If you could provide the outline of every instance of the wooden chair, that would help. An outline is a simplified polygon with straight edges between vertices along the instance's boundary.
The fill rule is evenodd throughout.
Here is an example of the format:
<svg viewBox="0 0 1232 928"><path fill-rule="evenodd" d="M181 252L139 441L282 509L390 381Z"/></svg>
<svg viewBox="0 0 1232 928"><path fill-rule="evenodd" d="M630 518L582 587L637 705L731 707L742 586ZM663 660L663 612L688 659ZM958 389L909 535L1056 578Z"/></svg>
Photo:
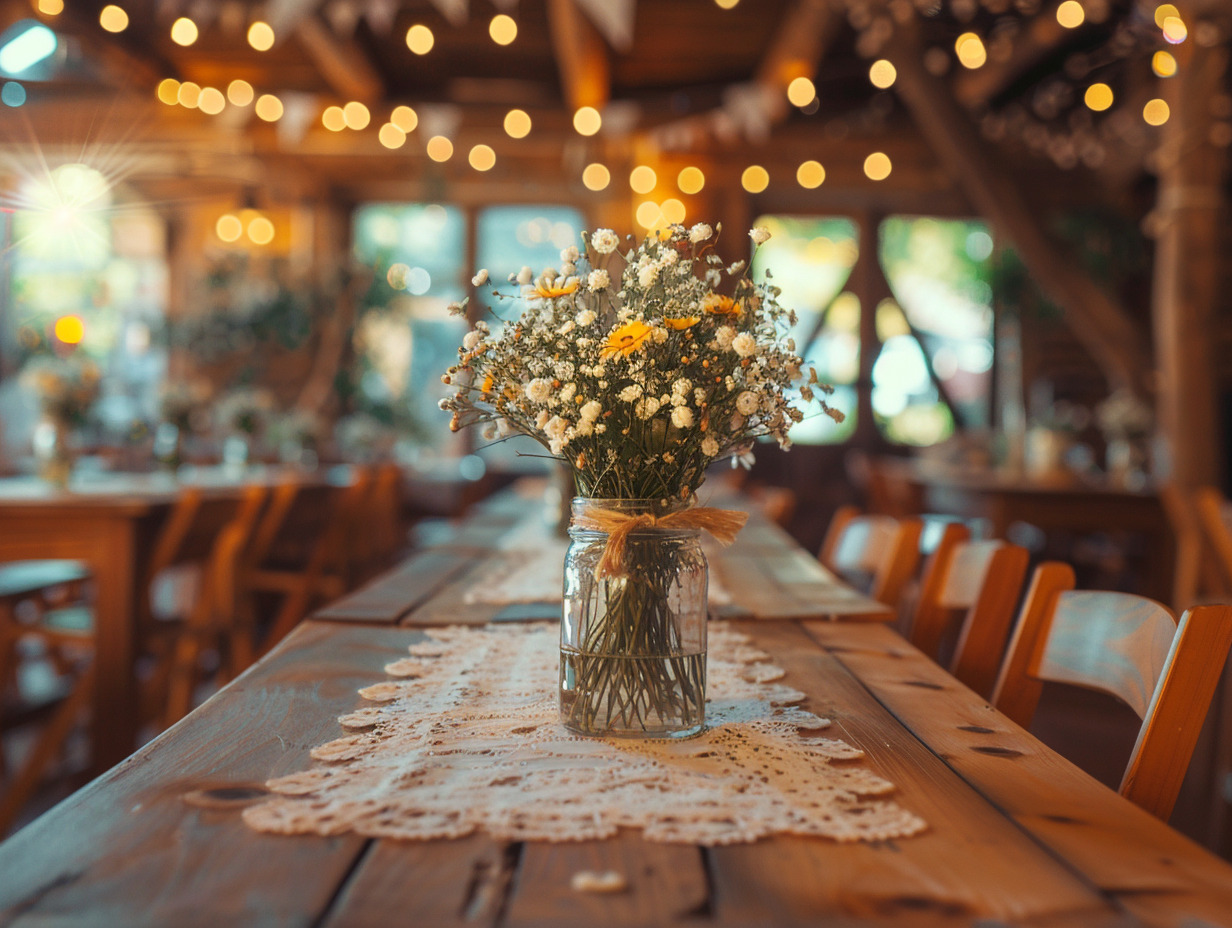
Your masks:
<svg viewBox="0 0 1232 928"><path fill-rule="evenodd" d="M1030 724L1046 680L1094 688L1122 699L1143 721L1120 787L1120 794L1163 820L1169 818L1232 642L1232 605L1198 606L1184 613L1179 623L1170 609L1152 600L1127 593L1074 591L1074 572L1067 565L1051 561L1037 568L992 699L996 708L1024 727Z"/></svg>
<svg viewBox="0 0 1232 928"><path fill-rule="evenodd" d="M916 518L897 519L891 516L862 514L856 506L843 506L837 510L829 525L819 556L821 563L848 581L864 588L871 597L891 607L897 606L905 586L914 572L919 557L922 522Z"/></svg>
<svg viewBox="0 0 1232 928"><path fill-rule="evenodd" d="M31 561L0 565L0 732L32 725L40 725L22 763L10 772L0 752L0 774L4 774L3 788L0 792L0 837L8 831L23 805L30 799L89 703L93 682L92 637L90 631L58 626L54 620L54 610L68 600L80 599L80 589L89 576L85 566L72 561ZM51 697L32 701L20 690L19 671L30 647L39 647L39 656L56 671L56 691Z"/></svg>
<svg viewBox="0 0 1232 928"><path fill-rule="evenodd" d="M971 541L968 528L959 523L946 524L936 548L925 567L909 633L913 644L932 657L940 661L946 640L958 635L948 662L948 670L977 693L987 696L995 684L1027 568L1029 555L1024 548L998 540Z"/></svg>

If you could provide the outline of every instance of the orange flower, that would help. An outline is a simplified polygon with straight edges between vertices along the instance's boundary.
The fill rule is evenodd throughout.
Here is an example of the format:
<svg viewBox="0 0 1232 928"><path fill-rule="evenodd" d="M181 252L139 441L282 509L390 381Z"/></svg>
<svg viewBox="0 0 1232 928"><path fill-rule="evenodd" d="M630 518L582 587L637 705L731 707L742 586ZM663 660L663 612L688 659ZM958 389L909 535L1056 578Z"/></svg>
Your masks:
<svg viewBox="0 0 1232 928"><path fill-rule="evenodd" d="M613 331L600 350L600 359L607 359L618 354L630 355L641 348L653 331L651 327L640 321L632 321Z"/></svg>
<svg viewBox="0 0 1232 928"><path fill-rule="evenodd" d="M716 315L739 315L743 312L740 304L731 298L720 294L710 294L704 300L703 307L706 312Z"/></svg>
<svg viewBox="0 0 1232 928"><path fill-rule="evenodd" d="M535 286L534 293L538 296L545 299L550 299L565 296L574 292L579 288L579 281L575 279L571 279L561 286L555 286L550 284L542 283Z"/></svg>
<svg viewBox="0 0 1232 928"><path fill-rule="evenodd" d="M481 389L482 394L490 394L494 385L494 380L491 375L487 375L482 382Z"/></svg>
<svg viewBox="0 0 1232 928"><path fill-rule="evenodd" d="M695 325L700 321L700 317L694 316L683 317L671 319L665 319L664 324L669 328L676 330L682 330L687 329Z"/></svg>

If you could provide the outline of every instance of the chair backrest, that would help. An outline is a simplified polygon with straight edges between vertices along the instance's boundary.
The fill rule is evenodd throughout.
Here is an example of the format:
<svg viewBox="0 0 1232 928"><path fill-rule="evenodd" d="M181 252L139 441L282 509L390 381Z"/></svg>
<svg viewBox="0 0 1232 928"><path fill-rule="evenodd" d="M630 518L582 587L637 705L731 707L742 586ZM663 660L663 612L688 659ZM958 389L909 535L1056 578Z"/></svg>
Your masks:
<svg viewBox="0 0 1232 928"><path fill-rule="evenodd" d="M1220 595L1227 596L1232 593L1232 506L1219 489L1209 486L1196 488L1192 495L1193 506L1198 524L1205 553L1209 556L1214 568L1214 576L1207 575L1207 587L1213 586Z"/></svg>
<svg viewBox="0 0 1232 928"><path fill-rule="evenodd" d="M831 522L819 556L823 564L849 581L865 587L871 597L889 606L896 606L906 584L913 574L919 558L919 543L923 523L917 518L897 519L891 516L861 514L856 507L844 506L837 510Z"/></svg>
<svg viewBox="0 0 1232 928"><path fill-rule="evenodd" d="M911 640L918 648L936 659L957 622L957 640L948 666L951 672L974 691L988 696L995 683L1028 564L1028 553L1024 548L999 540L971 541L965 525L954 523L946 526L936 549L926 564L911 625Z"/></svg>
<svg viewBox="0 0 1232 928"><path fill-rule="evenodd" d="M1152 600L1127 593L1073 591L1073 571L1065 564L1048 563L1037 568L992 699L996 708L1020 724L1030 725L1045 680L1080 685L1118 696L1143 719L1119 792L1165 821L1170 814L1232 643L1232 605L1202 606L1187 611L1178 624L1170 609Z"/></svg>

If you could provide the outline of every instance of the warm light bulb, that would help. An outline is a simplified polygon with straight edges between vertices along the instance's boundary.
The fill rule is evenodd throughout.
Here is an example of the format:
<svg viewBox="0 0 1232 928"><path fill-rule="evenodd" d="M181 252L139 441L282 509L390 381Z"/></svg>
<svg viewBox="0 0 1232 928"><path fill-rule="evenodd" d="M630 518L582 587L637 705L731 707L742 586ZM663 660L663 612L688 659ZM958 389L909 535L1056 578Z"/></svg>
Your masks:
<svg viewBox="0 0 1232 928"><path fill-rule="evenodd" d="M177 93L177 102L181 105L187 108L196 108L199 99L200 91L200 86L193 82L189 81L180 84Z"/></svg>
<svg viewBox="0 0 1232 928"><path fill-rule="evenodd" d="M343 108L343 114L347 127L356 130L362 130L369 125L371 118L369 110L361 101L350 101Z"/></svg>
<svg viewBox="0 0 1232 928"><path fill-rule="evenodd" d="M600 163L590 163L584 170L582 176L583 183L590 191L600 191L606 188L610 182L610 173L607 167Z"/></svg>
<svg viewBox="0 0 1232 928"><path fill-rule="evenodd" d="M532 121L528 114L520 109L511 109L504 118L504 130L511 138L520 139L526 137L532 129Z"/></svg>
<svg viewBox="0 0 1232 928"><path fill-rule="evenodd" d="M263 21L256 21L251 24L247 33L247 41L253 49L264 52L272 48L275 42L275 34L273 28L267 23Z"/></svg>
<svg viewBox="0 0 1232 928"><path fill-rule="evenodd" d="M378 138L381 144L386 148L391 150L400 148L405 144L407 136L405 132L398 126L391 122L383 125L379 131Z"/></svg>
<svg viewBox="0 0 1232 928"><path fill-rule="evenodd" d="M64 6L63 0L38 0L37 7L39 13L50 16L56 16L63 12Z"/></svg>
<svg viewBox="0 0 1232 928"><path fill-rule="evenodd" d="M688 166L680 171L677 178L677 185L681 192L690 195L697 194L705 187L705 176L701 169L694 166Z"/></svg>
<svg viewBox="0 0 1232 928"><path fill-rule="evenodd" d="M823 166L815 160L809 160L802 163L799 167L796 175L799 185L807 189L815 189L823 183L825 178L825 171Z"/></svg>
<svg viewBox="0 0 1232 928"><path fill-rule="evenodd" d="M1146 123L1152 126L1160 126L1166 123L1170 117L1170 109L1168 103L1162 99L1156 98L1146 102L1143 111L1143 118Z"/></svg>
<svg viewBox="0 0 1232 928"><path fill-rule="evenodd" d="M420 24L410 26L406 35L406 43L409 49L416 55L426 55L433 49L435 39L431 29Z"/></svg>
<svg viewBox="0 0 1232 928"><path fill-rule="evenodd" d="M663 217L662 210L658 204L652 201L644 201L638 207L635 214L636 220L642 228L651 229L663 223Z"/></svg>
<svg viewBox="0 0 1232 928"><path fill-rule="evenodd" d="M645 165L638 165L630 174L629 183L632 190L640 194L647 194L654 190L657 183L657 175L653 169Z"/></svg>
<svg viewBox="0 0 1232 928"><path fill-rule="evenodd" d="M1180 14L1178 8L1174 5L1170 3L1164 3L1157 6L1154 13L1154 20L1157 26L1162 29L1167 18L1174 17L1179 18Z"/></svg>
<svg viewBox="0 0 1232 928"><path fill-rule="evenodd" d="M84 323L80 316L74 315L66 315L57 319L54 325L54 334L59 341L65 344L80 344L84 337Z"/></svg>
<svg viewBox="0 0 1232 928"><path fill-rule="evenodd" d="M1085 11L1081 3L1076 0L1065 0L1058 7L1055 14L1057 22L1064 28L1073 29L1082 25L1085 20Z"/></svg>
<svg viewBox="0 0 1232 928"><path fill-rule="evenodd" d="M489 34L493 41L500 45L505 46L510 44L516 39L518 30L516 22L509 16L502 13L493 17L489 25Z"/></svg>
<svg viewBox="0 0 1232 928"><path fill-rule="evenodd" d="M178 93L180 87L180 83L177 79L171 78L166 78L159 83L156 93L158 99L165 104L170 105L174 105L179 102Z"/></svg>
<svg viewBox="0 0 1232 928"><path fill-rule="evenodd" d="M729 10L737 6L740 0L715 0L716 5L725 10Z"/></svg>
<svg viewBox="0 0 1232 928"><path fill-rule="evenodd" d="M419 119L415 110L409 106L401 105L394 108L390 117L390 122L407 134L415 130L418 125Z"/></svg>
<svg viewBox="0 0 1232 928"><path fill-rule="evenodd" d="M447 161L452 157L453 151L453 144L447 137L439 136L434 136L427 142L426 151L429 157L433 160L439 162L443 162Z"/></svg>
<svg viewBox="0 0 1232 928"><path fill-rule="evenodd" d="M1114 101L1114 93L1106 83L1094 83L1088 87L1084 95L1084 104L1093 111L1101 112L1110 108Z"/></svg>
<svg viewBox="0 0 1232 928"><path fill-rule="evenodd" d="M668 223L678 225L684 223L686 216L686 208L681 200L674 198L668 198L661 204L661 209L664 220Z"/></svg>
<svg viewBox="0 0 1232 928"><path fill-rule="evenodd" d="M230 243L238 240L243 233L243 225L240 219L233 214L224 214L216 221L215 232L220 240Z"/></svg>
<svg viewBox="0 0 1232 928"><path fill-rule="evenodd" d="M1160 50L1155 52L1152 58L1152 69L1156 76L1163 78L1168 78L1173 76L1177 73L1178 67L1175 57L1170 53L1164 50Z"/></svg>
<svg viewBox="0 0 1232 928"><path fill-rule="evenodd" d="M787 94L789 102L798 107L804 107L811 103L816 97L816 91L813 82L807 77L800 76L792 80L787 89Z"/></svg>
<svg viewBox="0 0 1232 928"><path fill-rule="evenodd" d="M763 191L767 188L769 181L769 175L765 168L759 165L751 165L742 172L741 183L744 190L755 194Z"/></svg>
<svg viewBox="0 0 1232 928"><path fill-rule="evenodd" d="M601 115L594 107L584 106L576 111L573 118L573 124L576 131L580 134L586 136L593 136L600 130L602 123Z"/></svg>
<svg viewBox="0 0 1232 928"><path fill-rule="evenodd" d="M173 23L170 34L171 38L176 44L187 47L195 43L199 35L197 26L192 20L186 17L181 17Z"/></svg>
<svg viewBox="0 0 1232 928"><path fill-rule="evenodd" d="M226 101L222 92L216 88L208 87L201 90L198 100L198 108L208 115L217 115L225 109Z"/></svg>
<svg viewBox="0 0 1232 928"><path fill-rule="evenodd" d="M892 171L892 163L890 158L882 152L874 152L865 159L864 166L864 173L870 180L879 181L886 179Z"/></svg>
<svg viewBox="0 0 1232 928"><path fill-rule="evenodd" d="M960 63L968 69L977 69L985 64L987 59L987 53L983 42L979 36L971 31L959 36L955 43L955 50Z"/></svg>
<svg viewBox="0 0 1232 928"><path fill-rule="evenodd" d="M258 245L266 245L272 241L275 235L275 228L271 220L264 216L259 215L249 221L246 231L249 240Z"/></svg>
<svg viewBox="0 0 1232 928"><path fill-rule="evenodd" d="M227 97L230 103L240 107L249 105L253 100L255 96L253 87L246 81L242 79L235 79L229 84L227 90Z"/></svg>
<svg viewBox="0 0 1232 928"><path fill-rule="evenodd" d="M129 18L127 12L118 6L114 5L107 5L102 8L99 15L100 26L106 31L113 33L123 32L129 26Z"/></svg>
<svg viewBox="0 0 1232 928"><path fill-rule="evenodd" d="M284 110L283 104L277 96L270 94L265 94L257 99L255 107L256 115L263 120L269 122L275 122L282 117Z"/></svg>
<svg viewBox="0 0 1232 928"><path fill-rule="evenodd" d="M1187 28L1182 19L1178 16L1170 16L1164 19L1162 30L1165 40L1171 44L1179 44L1184 42L1188 34Z"/></svg>
<svg viewBox="0 0 1232 928"><path fill-rule="evenodd" d="M879 89L887 89L895 83L897 72L895 66L886 59L879 59L870 66L869 73L870 82Z"/></svg>
<svg viewBox="0 0 1232 928"><path fill-rule="evenodd" d="M496 158L494 150L490 146L483 144L478 144L471 148L468 157L468 161L472 168L478 171L484 172L489 170L496 164Z"/></svg>
<svg viewBox="0 0 1232 928"><path fill-rule="evenodd" d="M339 132L346 128L346 119L343 111L341 107L335 105L331 105L322 112L322 124L328 130L334 132Z"/></svg>

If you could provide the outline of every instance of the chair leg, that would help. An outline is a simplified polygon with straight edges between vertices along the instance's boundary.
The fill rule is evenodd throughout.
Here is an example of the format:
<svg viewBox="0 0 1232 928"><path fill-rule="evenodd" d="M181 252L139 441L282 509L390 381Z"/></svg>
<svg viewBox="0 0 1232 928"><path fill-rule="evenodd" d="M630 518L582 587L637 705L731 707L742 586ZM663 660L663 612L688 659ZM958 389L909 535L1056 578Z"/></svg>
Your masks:
<svg viewBox="0 0 1232 928"><path fill-rule="evenodd" d="M93 687L94 665L92 660L81 674L72 691L60 706L36 742L30 755L0 799L0 835L6 834L23 806L34 793L47 767L60 750L77 722L79 715L88 706Z"/></svg>

